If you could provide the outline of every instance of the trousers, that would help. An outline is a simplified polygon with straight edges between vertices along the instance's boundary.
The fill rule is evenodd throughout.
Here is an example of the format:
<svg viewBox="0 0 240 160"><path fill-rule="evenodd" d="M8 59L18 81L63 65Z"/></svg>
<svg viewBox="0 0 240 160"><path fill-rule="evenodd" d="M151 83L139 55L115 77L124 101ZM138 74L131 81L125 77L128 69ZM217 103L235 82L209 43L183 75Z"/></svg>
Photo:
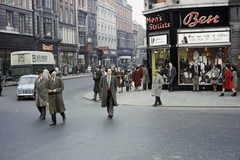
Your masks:
<svg viewBox="0 0 240 160"><path fill-rule="evenodd" d="M114 112L113 103L113 99L111 91L108 91L107 104L107 111L110 116L113 116Z"/></svg>

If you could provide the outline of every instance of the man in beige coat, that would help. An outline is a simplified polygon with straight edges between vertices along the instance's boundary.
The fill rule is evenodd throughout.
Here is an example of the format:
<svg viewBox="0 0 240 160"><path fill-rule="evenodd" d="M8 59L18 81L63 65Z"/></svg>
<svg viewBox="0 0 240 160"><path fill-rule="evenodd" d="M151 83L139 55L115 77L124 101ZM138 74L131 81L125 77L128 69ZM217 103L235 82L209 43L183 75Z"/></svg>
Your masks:
<svg viewBox="0 0 240 160"><path fill-rule="evenodd" d="M43 75L43 70L40 69L37 71L38 77L35 81L34 86L33 98L35 99L35 103L40 113L40 115L39 119L40 119L44 120L46 116L46 107L48 95L46 87L46 83L47 81Z"/></svg>
<svg viewBox="0 0 240 160"><path fill-rule="evenodd" d="M62 117L63 122L67 121L66 120L66 117L64 111L65 111L65 107L62 96L62 92L64 89L64 85L62 79L58 77L56 77L56 73L54 69L49 72L51 76L52 77L48 79L47 86L48 98L49 106L49 110L52 117L52 123L49 124L49 126L57 125L56 124L56 113L60 113Z"/></svg>
<svg viewBox="0 0 240 160"><path fill-rule="evenodd" d="M160 98L162 90L162 86L164 82L163 78L160 74L160 71L158 70L155 71L155 76L152 83L152 96L155 96L155 103L152 105L155 107L158 105L162 105L161 99Z"/></svg>

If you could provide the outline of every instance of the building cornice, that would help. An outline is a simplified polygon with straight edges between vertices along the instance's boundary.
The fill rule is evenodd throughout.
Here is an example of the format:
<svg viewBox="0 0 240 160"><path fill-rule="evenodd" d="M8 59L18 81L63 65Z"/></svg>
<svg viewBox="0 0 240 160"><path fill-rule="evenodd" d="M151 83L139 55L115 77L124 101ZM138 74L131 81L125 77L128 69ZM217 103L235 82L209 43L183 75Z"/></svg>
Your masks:
<svg viewBox="0 0 240 160"><path fill-rule="evenodd" d="M202 4L198 4L184 5L175 5L160 7L158 7L151 9L143 11L142 12L144 16L150 14L163 11L171 10L175 9L175 10L179 9L194 8L212 7L228 6L229 6L229 3L227 2L223 2L221 3Z"/></svg>

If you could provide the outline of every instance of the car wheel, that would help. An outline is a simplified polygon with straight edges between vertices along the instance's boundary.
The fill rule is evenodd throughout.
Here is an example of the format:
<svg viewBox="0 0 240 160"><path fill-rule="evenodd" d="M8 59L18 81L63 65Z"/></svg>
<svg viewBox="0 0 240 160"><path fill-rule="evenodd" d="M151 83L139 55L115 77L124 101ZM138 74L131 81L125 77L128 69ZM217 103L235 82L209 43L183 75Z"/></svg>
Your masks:
<svg viewBox="0 0 240 160"><path fill-rule="evenodd" d="M20 100L21 98L22 97L18 96L17 99Z"/></svg>

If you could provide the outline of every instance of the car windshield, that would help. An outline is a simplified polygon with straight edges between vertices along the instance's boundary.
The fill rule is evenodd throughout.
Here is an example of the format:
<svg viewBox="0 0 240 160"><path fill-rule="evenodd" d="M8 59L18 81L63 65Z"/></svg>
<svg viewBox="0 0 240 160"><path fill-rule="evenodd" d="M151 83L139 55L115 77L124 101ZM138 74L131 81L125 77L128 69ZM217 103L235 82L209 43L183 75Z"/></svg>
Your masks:
<svg viewBox="0 0 240 160"><path fill-rule="evenodd" d="M19 84L23 85L24 84L34 84L34 83L36 79L36 77L22 77L19 82Z"/></svg>

